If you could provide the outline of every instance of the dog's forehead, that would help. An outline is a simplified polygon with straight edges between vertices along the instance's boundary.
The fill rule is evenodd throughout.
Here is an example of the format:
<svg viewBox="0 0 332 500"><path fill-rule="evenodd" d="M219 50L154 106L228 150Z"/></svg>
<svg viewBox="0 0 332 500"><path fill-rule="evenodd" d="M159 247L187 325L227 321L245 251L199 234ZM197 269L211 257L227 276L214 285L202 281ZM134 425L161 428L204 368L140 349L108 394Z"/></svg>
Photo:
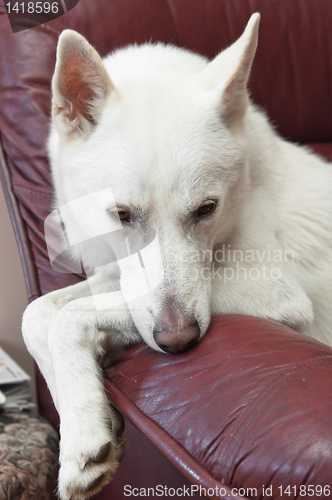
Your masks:
<svg viewBox="0 0 332 500"><path fill-rule="evenodd" d="M141 168L143 172L152 169L151 174L160 167L159 178L164 172L169 175L169 169L176 169L172 172L173 178L181 166L193 169L200 163L204 163L208 159L214 161L213 157L220 156L224 150L225 157L229 152L234 155L234 147L231 135L229 131L222 121L218 107L219 102L208 92L203 91L196 85L188 85L188 90L182 81L173 80L169 82L161 82L159 86L153 81L146 85L142 82L138 85L122 90L121 97L117 102L110 102L105 111L98 129L99 143L110 150L110 157L122 153L125 162L137 162L136 168Z"/></svg>
<svg viewBox="0 0 332 500"><path fill-rule="evenodd" d="M92 136L80 159L87 167L81 170L88 172L93 164L98 163L98 178L94 179L96 185L93 190L102 189L106 186L113 188L117 202L140 207L146 211L152 206L166 205L172 199L173 204L191 205L199 202L202 198L213 194L213 189L220 181L227 182L227 176L236 161L236 145L231 133L223 124L219 114L215 97L203 90L188 78L178 80L172 79L167 81L151 78L148 82L143 80L126 85L122 85L119 99L111 99L95 132Z"/></svg>
<svg viewBox="0 0 332 500"><path fill-rule="evenodd" d="M195 130L191 135L187 127L186 134L180 131L169 134L161 132L159 136L156 130L140 131L139 127L127 134L123 133L114 136L111 140L101 141L98 153L99 174L98 181L102 186L109 185L114 191L115 197L119 203L135 205L140 207L144 210L152 206L166 205L171 201L176 204L178 199L181 205L198 203L202 197L212 195L213 189L221 182L226 182L230 163L234 161L234 148L230 155L227 151L227 142L224 148L219 138L215 139L216 145L212 144L211 137L195 136Z"/></svg>

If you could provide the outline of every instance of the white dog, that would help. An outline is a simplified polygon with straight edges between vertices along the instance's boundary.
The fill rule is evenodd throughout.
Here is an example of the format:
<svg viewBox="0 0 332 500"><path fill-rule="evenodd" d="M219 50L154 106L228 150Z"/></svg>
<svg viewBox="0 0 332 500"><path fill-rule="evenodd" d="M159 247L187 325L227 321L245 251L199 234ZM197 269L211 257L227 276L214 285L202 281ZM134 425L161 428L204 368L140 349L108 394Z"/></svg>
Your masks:
<svg viewBox="0 0 332 500"><path fill-rule="evenodd" d="M53 84L53 121L49 147L56 197L53 224L66 229L63 250L70 249L77 264L82 261L89 280L39 298L27 308L23 321L23 335L48 384L61 419L59 494L62 500L86 498L107 483L123 451L124 444L119 436L119 421L104 392L99 361L104 353L143 340L155 350L176 353L188 349L202 338L208 329L211 314L242 313L278 320L331 345L332 307L332 167L308 151L283 140L275 133L264 114L250 103L246 87L256 47L259 15L254 13L240 39L210 62L204 58L181 49L160 44L129 47L115 52L103 60L82 36L68 29L60 36Z"/></svg>

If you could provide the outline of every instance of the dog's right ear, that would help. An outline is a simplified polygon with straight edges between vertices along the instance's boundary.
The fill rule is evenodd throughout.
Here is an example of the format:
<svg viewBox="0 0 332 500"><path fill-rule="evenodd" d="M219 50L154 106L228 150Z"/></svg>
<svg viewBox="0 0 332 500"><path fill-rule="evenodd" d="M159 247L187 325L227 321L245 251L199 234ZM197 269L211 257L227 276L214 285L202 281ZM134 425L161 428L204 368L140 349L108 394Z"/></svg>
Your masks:
<svg viewBox="0 0 332 500"><path fill-rule="evenodd" d="M106 100L114 87L98 53L86 40L83 36L72 30L65 30L60 36L58 41L56 66L52 82L53 99L52 114L57 131L62 137L68 139L75 136L86 137L90 134L99 119Z"/></svg>
<svg viewBox="0 0 332 500"><path fill-rule="evenodd" d="M215 89L218 94L220 113L225 124L235 129L241 122L248 105L247 83L257 44L260 15L255 12L251 17L241 37L229 47L218 55L209 63L203 71L200 76L205 84L209 89Z"/></svg>

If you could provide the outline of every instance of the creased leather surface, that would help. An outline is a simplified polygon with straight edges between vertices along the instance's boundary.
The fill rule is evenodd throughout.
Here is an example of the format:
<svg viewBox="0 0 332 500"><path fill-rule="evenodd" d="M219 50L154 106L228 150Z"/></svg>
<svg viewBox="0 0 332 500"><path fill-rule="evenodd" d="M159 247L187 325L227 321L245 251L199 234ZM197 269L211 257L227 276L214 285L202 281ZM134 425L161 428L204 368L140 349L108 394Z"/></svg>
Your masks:
<svg viewBox="0 0 332 500"><path fill-rule="evenodd" d="M183 468L183 449L195 460L196 466L188 473L201 476L201 468L210 473L220 486L224 484L235 487L257 488L257 498L261 498L263 485L272 486L273 498L279 498L279 486L330 485L332 474L332 349L275 322L237 315L226 315L213 319L208 333L198 346L187 353L174 356L154 353L146 346L131 348L113 369L107 387L114 402L119 402L125 414L134 415L134 422L142 432L150 432L148 417L159 426L152 438L169 460ZM178 445L169 447L166 439L170 435Z"/></svg>
<svg viewBox="0 0 332 500"><path fill-rule="evenodd" d="M332 3L328 0L84 0L67 15L45 25L12 35L3 4L0 0L0 162L1 176L16 232L31 300L40 294L78 281L82 277L57 273L49 265L43 230L44 218L52 211L53 193L45 146L50 120L50 83L54 67L57 38L63 29L72 28L82 33L103 55L115 48L131 43L151 40L177 44L211 57L235 40L241 33L251 13L259 10L262 15L259 45L251 77L250 87L253 100L264 107L279 132L294 141L308 142L313 149L332 161L332 54ZM156 354L142 346L132 349L116 367L115 377L107 387L119 407L177 467L186 477L197 484L216 484L224 479L225 484L248 487L285 483L321 484L332 479L331 462L331 384L330 349L295 334L282 326L251 318L226 317L213 320L212 327L201 344L191 352L177 357ZM47 396L42 394L42 409L55 423Z"/></svg>

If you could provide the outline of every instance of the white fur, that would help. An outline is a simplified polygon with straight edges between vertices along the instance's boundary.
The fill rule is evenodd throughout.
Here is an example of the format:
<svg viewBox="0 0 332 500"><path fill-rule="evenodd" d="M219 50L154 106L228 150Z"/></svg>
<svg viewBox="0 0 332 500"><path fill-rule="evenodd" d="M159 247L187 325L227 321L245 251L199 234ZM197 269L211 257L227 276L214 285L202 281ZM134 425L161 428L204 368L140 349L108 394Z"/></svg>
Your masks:
<svg viewBox="0 0 332 500"><path fill-rule="evenodd" d="M211 62L184 50L160 44L125 48L102 60L109 76L96 91L94 101L87 104L87 110L98 110L95 120L77 116L69 123L64 106L73 109L59 90L63 53L67 56L72 46L90 57L98 77L105 78L99 59L83 37L67 30L60 38L56 71L53 83L54 117L49 146L57 205L64 218L69 239L79 241L122 227L119 221L112 221L107 210L116 204L133 207L138 218L123 230L131 244L146 240L149 227L157 234L154 243L141 252L145 263L144 278L136 255L100 267L89 281L43 296L28 307L23 322L24 338L47 381L61 418L61 442L59 492L62 500L86 498L91 494L85 491L90 483L106 471L101 486L115 469L119 443L109 424L115 418L104 393L98 359L105 351L143 340L159 351L153 335L156 319L164 314L172 297L177 309L195 318L200 328L200 338L206 333L212 314L241 313L276 319L331 345L332 302L332 166L305 149L286 142L277 135L262 112L248 101L246 85L256 45L259 15L253 15L241 39ZM209 218L194 221L193 213L206 199L218 199L218 206ZM103 464L86 464L107 441L113 443L110 455ZM84 264L92 267L97 253L105 251L91 246L83 256ZM108 280L119 278L119 291L112 292ZM85 80L93 86L95 74Z"/></svg>

